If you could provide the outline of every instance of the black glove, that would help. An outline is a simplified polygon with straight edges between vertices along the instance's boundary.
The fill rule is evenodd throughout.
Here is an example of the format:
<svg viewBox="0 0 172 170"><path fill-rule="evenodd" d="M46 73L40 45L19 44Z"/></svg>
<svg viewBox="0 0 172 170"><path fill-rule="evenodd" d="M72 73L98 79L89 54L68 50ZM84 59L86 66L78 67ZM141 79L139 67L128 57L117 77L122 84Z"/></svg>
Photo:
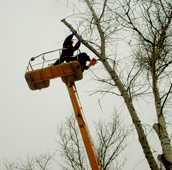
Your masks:
<svg viewBox="0 0 172 170"><path fill-rule="evenodd" d="M76 30L74 33L73 31L73 35L76 35L77 34Z"/></svg>

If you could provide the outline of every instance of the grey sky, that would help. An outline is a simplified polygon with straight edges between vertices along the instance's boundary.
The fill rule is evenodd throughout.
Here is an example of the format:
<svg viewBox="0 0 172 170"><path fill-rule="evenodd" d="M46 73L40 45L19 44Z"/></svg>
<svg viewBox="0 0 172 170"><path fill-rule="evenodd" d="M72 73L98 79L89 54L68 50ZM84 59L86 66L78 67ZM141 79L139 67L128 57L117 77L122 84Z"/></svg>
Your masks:
<svg viewBox="0 0 172 170"><path fill-rule="evenodd" d="M64 38L71 32L59 21L62 19L73 13L65 6L65 1L62 5L55 0L0 0L0 67L0 75L1 79L0 84L0 158L1 164L4 157L13 160L18 157L22 158L29 152L46 152L46 150L52 150L56 148L55 138L57 138L56 131L56 125L62 121L65 117L71 113L72 107L65 84L59 79L51 80L49 88L39 91L30 91L24 78L24 75L29 59L42 53L56 49L61 48ZM99 105L97 104L99 96L89 96L88 90L89 91L93 90L94 84L96 82L91 82L91 72L86 72L82 81L76 83L83 108L90 129L91 129L92 121L104 116L101 112ZM102 106L104 113L110 114L117 103L112 100L105 96L102 103ZM128 165L132 167L138 162L143 159L141 148L137 146L138 150L138 154L128 153L131 160L125 169L129 170ZM148 166L144 162L145 167L141 164L137 169L141 170ZM131 123L130 117L127 121ZM89 54L89 50L85 52Z"/></svg>

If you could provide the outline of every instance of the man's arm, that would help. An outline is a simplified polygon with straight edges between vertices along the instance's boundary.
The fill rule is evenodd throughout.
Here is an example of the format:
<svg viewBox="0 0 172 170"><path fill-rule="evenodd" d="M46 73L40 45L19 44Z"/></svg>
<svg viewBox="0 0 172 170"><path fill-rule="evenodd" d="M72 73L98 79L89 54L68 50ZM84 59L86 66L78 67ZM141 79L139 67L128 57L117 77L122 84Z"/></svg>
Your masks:
<svg viewBox="0 0 172 170"><path fill-rule="evenodd" d="M69 43L73 37L73 34L72 34L68 36L65 40L63 44L63 48L64 47L68 46Z"/></svg>
<svg viewBox="0 0 172 170"><path fill-rule="evenodd" d="M79 40L74 47L75 51L76 50L81 46L79 45L81 44Z"/></svg>

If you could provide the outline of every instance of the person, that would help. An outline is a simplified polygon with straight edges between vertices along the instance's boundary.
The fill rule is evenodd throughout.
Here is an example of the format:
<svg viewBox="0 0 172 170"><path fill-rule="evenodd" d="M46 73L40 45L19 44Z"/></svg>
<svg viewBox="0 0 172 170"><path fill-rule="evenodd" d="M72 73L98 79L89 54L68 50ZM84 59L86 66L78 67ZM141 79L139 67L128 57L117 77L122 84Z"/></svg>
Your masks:
<svg viewBox="0 0 172 170"><path fill-rule="evenodd" d="M79 40L73 48L73 43L72 39L74 35L75 34L70 34L65 40L63 44L62 55L61 53L60 59L59 59L53 64L56 65L60 64L62 63L66 61L66 62L73 61L78 61L80 64L82 69L82 73L85 69L86 70L93 64L89 64L88 66L86 66L86 62L89 61L91 61L89 56L85 53L81 53L76 56L73 57L74 52L80 47L80 42Z"/></svg>
<svg viewBox="0 0 172 170"><path fill-rule="evenodd" d="M62 55L61 53L60 59L59 59L53 64L56 65L63 63L64 61L69 62L69 61L73 61L73 57L72 59L74 53L80 46L80 42L79 40L73 48L73 42L72 37L73 39L74 34L72 34L68 36L65 40L63 44Z"/></svg>
<svg viewBox="0 0 172 170"><path fill-rule="evenodd" d="M72 58L74 59L72 60L78 61L80 63L82 72L84 72L85 69L86 71L89 67L90 66L86 66L86 62L89 61L91 61L89 56L85 53L81 53L76 56Z"/></svg>

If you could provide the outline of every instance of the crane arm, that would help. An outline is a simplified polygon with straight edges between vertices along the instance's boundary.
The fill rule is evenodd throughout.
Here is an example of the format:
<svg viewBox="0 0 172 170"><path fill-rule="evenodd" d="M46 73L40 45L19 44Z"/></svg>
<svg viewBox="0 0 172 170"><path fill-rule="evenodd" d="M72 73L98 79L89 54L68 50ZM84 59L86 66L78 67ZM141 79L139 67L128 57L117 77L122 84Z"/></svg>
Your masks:
<svg viewBox="0 0 172 170"><path fill-rule="evenodd" d="M80 106L79 105L78 100L75 93L76 93L76 88L74 91L74 85L70 83L67 86L69 93L70 97L73 107L78 124L81 134L85 147L87 154L92 170L100 170L99 163L98 165L98 160L94 150L92 141L91 140L91 136L89 135L89 131L85 121L84 121Z"/></svg>

